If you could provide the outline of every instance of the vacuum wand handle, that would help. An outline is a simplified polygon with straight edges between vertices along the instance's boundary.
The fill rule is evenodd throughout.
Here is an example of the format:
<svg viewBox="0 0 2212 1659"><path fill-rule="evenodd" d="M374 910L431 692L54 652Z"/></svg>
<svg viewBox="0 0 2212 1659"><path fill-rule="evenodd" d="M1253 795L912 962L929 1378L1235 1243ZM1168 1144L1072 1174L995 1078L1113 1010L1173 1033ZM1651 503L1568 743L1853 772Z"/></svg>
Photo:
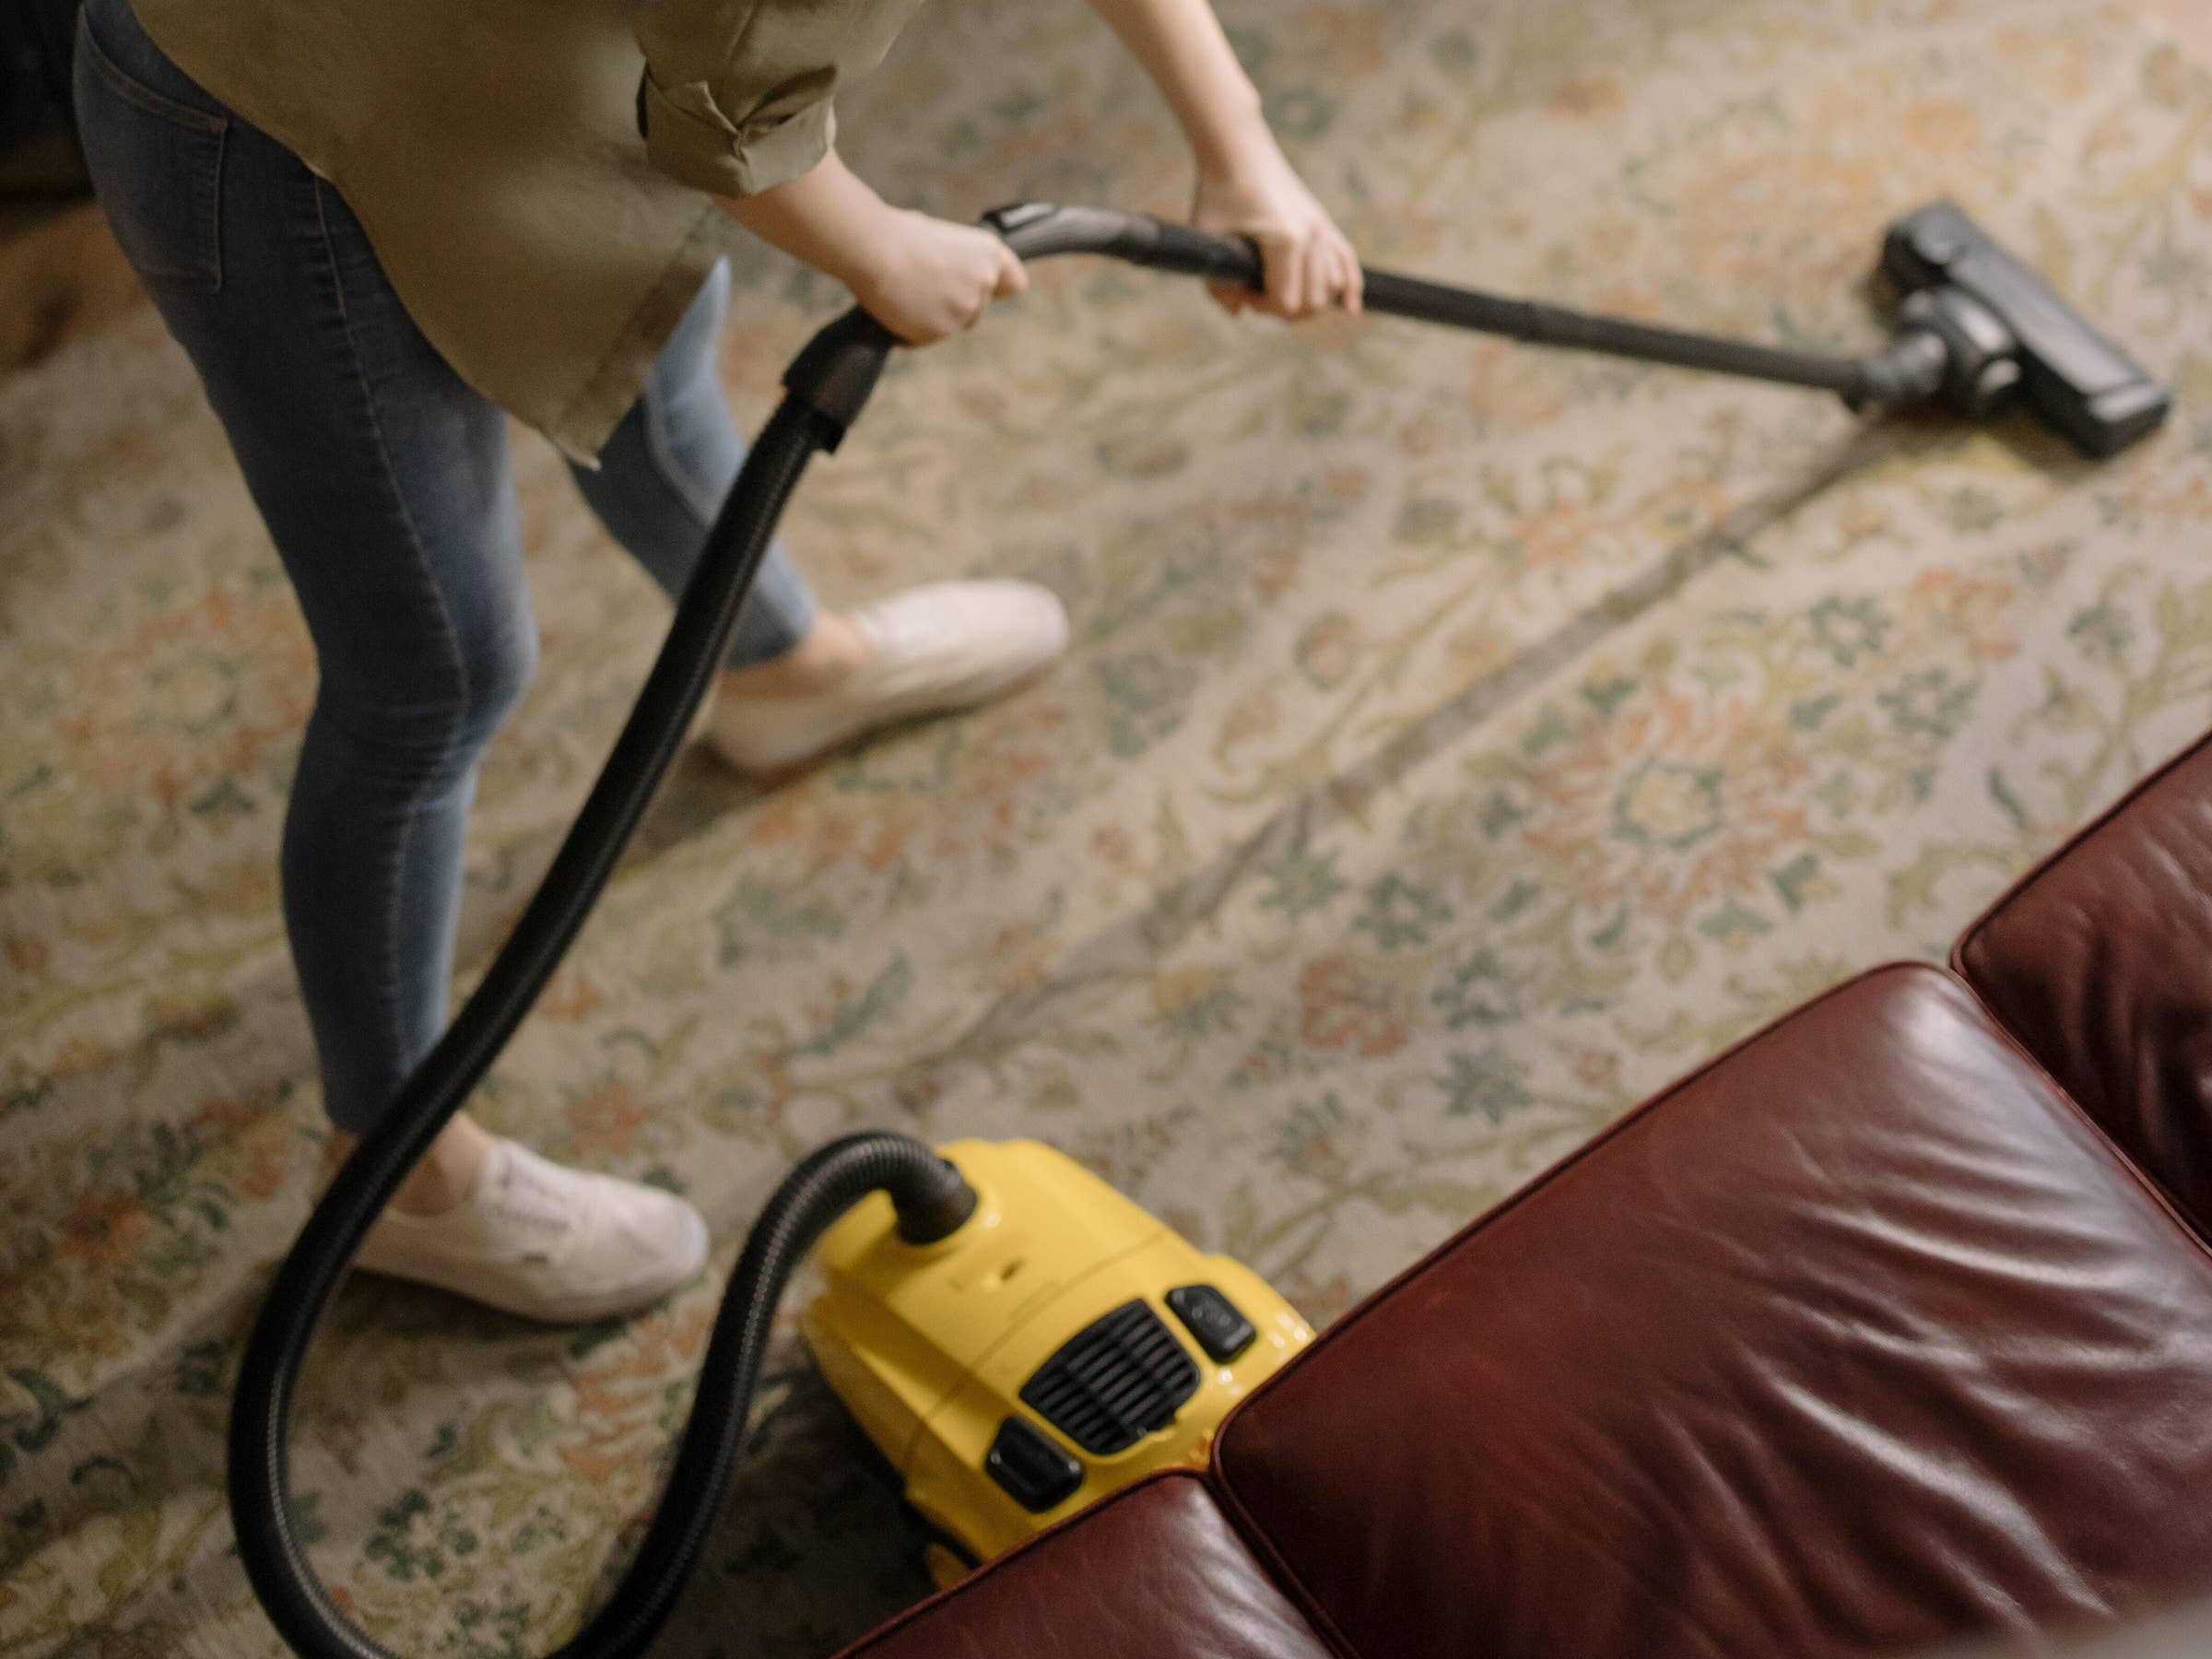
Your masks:
<svg viewBox="0 0 2212 1659"><path fill-rule="evenodd" d="M1366 268L1364 274L1364 307L1374 312L1523 341L1835 392L1848 398L1865 394L1865 365L1855 357L1795 351L1683 331L1463 288L1394 272ZM1146 215L1101 208L1023 203L992 211L982 220L1025 259L1071 253L1100 253L1143 266L1259 289L1265 287L1264 261L1256 244L1242 237L1215 235Z"/></svg>

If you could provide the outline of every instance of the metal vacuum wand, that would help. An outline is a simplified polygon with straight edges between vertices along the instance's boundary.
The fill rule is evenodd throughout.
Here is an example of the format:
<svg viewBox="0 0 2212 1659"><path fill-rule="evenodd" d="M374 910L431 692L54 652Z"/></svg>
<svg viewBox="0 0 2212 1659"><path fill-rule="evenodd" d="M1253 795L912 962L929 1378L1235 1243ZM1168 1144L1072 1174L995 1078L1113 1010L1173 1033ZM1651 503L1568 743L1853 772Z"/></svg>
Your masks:
<svg viewBox="0 0 2212 1659"><path fill-rule="evenodd" d="M1976 419L1994 418L2022 394L2030 408L2090 455L2110 455L2156 429L2170 407L2167 393L2144 371L1954 206L1939 202L1900 219L1888 232L1882 268L1906 295L1897 334L1883 351L1862 357L1785 349L1475 291L1384 270L1365 271L1365 305L1371 311L1519 340L1834 392L1854 409L1936 404ZM1025 258L1086 252L1202 278L1259 288L1264 280L1261 254L1246 239L1212 235L1145 215L1100 208L1024 203L994 210L982 221Z"/></svg>

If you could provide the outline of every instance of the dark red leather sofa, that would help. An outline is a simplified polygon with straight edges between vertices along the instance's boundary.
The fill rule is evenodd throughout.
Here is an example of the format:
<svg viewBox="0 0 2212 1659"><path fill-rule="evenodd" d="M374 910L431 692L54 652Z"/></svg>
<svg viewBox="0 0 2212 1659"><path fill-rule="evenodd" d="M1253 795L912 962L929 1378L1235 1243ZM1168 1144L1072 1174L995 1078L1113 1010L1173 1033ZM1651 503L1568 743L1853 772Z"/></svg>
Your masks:
<svg viewBox="0 0 2212 1659"><path fill-rule="evenodd" d="M2212 740L2165 768L2000 901L1959 942L1951 968L1888 966L1831 990L1676 1085L1357 1309L1224 1426L1210 1471L1137 1485L861 1642L853 1659L1667 1659L1677 1655L1907 1655L1976 1635L2089 1628L2212 1588Z"/></svg>

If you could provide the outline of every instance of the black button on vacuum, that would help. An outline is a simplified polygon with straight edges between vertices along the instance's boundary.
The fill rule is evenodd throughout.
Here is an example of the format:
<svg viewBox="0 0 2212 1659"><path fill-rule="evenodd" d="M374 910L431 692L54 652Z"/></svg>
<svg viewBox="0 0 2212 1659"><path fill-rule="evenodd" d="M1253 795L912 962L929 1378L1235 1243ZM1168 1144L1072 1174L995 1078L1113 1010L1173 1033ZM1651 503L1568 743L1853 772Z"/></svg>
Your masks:
<svg viewBox="0 0 2212 1659"><path fill-rule="evenodd" d="M1206 1284L1171 1289L1166 1298L1167 1303L1211 1359L1225 1364L1234 1359L1253 1343L1257 1334L1253 1326L1218 1289Z"/></svg>
<svg viewBox="0 0 2212 1659"><path fill-rule="evenodd" d="M1004 1421L986 1457L985 1467L993 1479L1032 1513L1048 1512L1072 1495L1083 1482L1083 1471L1077 1460L1021 1417L1010 1417Z"/></svg>

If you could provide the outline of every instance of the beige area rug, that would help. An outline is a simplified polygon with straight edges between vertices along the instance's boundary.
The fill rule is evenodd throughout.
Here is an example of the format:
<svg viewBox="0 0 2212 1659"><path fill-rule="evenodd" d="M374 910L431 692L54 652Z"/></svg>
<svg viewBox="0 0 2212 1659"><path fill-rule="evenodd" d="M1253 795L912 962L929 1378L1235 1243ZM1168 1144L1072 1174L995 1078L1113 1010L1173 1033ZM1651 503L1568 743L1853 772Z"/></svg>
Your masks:
<svg viewBox="0 0 2212 1659"><path fill-rule="evenodd" d="M1678 1071L1814 990L1879 959L1934 954L2007 877L2212 719L2212 32L2194 0L1227 1L1227 14L1298 157L1376 262L1759 335L1854 347L1883 333L1863 277L1891 214L1955 194L2177 384L2178 418L2158 441L2110 465L2086 465L2032 426L1859 428L1824 400L1375 324L1288 334L1218 318L1194 289L1100 265L1059 265L971 338L900 365L854 441L808 485L791 537L836 597L958 571L1025 573L1062 592L1077 626L1065 666L1004 707L900 734L768 795L688 761L545 1006L499 1068L487 1115L553 1155L680 1184L712 1218L724 1267L760 1198L795 1154L854 1124L1053 1139L1207 1245L1239 1253L1324 1321ZM313 665L291 600L183 361L146 315L0 391L0 1652L221 1656L276 1652L229 1547L219 1446L239 1335L307 1203L320 1140L317 1087L274 903L274 845ZM358 1283L342 1296L304 1389L296 1464L322 1571L371 1630L409 1653L527 1655L553 1645L633 1535L715 1300L707 1283L631 1325L547 1335L405 1288ZM1013 195L1178 207L1185 165L1157 106L1082 7L945 0L845 112L853 159L893 193L961 216ZM807 1659L923 1592L915 1536L794 1344L782 1347L751 1462L669 1651ZM471 859L465 958L477 965L528 890L617 725L666 614L531 442L522 470L544 666L487 766ZM753 419L782 361L836 297L766 256L744 272L726 366Z"/></svg>

